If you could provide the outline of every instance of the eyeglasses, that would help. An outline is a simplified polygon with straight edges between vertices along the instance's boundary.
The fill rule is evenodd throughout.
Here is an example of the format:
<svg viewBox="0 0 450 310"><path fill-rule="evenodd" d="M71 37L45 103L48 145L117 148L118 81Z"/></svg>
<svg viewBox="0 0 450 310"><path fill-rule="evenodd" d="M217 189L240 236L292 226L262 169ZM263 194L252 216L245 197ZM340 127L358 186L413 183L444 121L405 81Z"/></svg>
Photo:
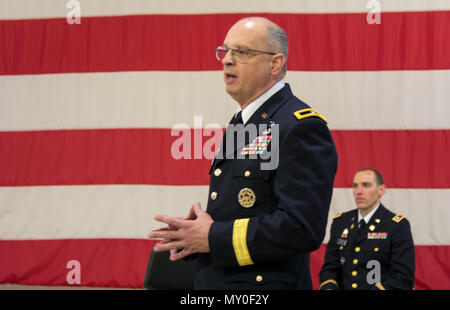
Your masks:
<svg viewBox="0 0 450 310"><path fill-rule="evenodd" d="M259 53L272 55L276 55L276 53L258 50L246 48L244 47L239 47L229 48L225 46L220 46L216 48L216 57L218 61L222 62L222 61L230 50L231 50L231 56L235 58L237 60L241 62L244 62L248 60L252 52L253 53Z"/></svg>

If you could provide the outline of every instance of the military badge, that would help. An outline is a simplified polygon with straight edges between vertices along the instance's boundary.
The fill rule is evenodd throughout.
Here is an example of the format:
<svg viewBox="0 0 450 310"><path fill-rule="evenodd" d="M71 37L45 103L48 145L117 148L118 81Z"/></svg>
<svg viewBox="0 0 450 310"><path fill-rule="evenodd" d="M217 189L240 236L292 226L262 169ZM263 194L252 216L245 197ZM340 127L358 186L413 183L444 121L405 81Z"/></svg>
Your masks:
<svg viewBox="0 0 450 310"><path fill-rule="evenodd" d="M398 223L405 217L399 214L398 214L396 215L391 219L394 221Z"/></svg>
<svg viewBox="0 0 450 310"><path fill-rule="evenodd" d="M271 127L268 128L262 132L262 135L269 135L271 132Z"/></svg>
<svg viewBox="0 0 450 310"><path fill-rule="evenodd" d="M255 202L256 198L256 196L254 192L249 188L244 188L242 189L241 189L238 195L238 200L241 206L245 208L249 208L253 206Z"/></svg>
<svg viewBox="0 0 450 310"><path fill-rule="evenodd" d="M368 239L386 239L388 235L388 233L386 232L380 232L376 233L368 233L367 238Z"/></svg>
<svg viewBox="0 0 450 310"><path fill-rule="evenodd" d="M349 229L345 228L342 233L341 236L341 238L347 238L348 234L348 230Z"/></svg>
<svg viewBox="0 0 450 310"><path fill-rule="evenodd" d="M240 153L242 155L258 155L262 153L267 150L268 145L269 146L271 139L271 135L263 135L256 137L251 143L246 146L243 147Z"/></svg>
<svg viewBox="0 0 450 310"><path fill-rule="evenodd" d="M272 122L271 120L267 127L267 129L263 131L261 135L257 137L249 144L245 146L244 146L240 153L240 155L257 155L261 154L265 151L266 151L271 141L272 136L271 135L272 126L276 123Z"/></svg>
<svg viewBox="0 0 450 310"><path fill-rule="evenodd" d="M340 264L343 265L345 264L346 260L344 256L341 256L340 260Z"/></svg>
<svg viewBox="0 0 450 310"><path fill-rule="evenodd" d="M342 213L340 213L336 214L333 218L334 219L338 218L342 216Z"/></svg>
<svg viewBox="0 0 450 310"><path fill-rule="evenodd" d="M272 121L270 121L267 129L262 132L263 135L269 135L271 132L271 130L273 126L275 123Z"/></svg>

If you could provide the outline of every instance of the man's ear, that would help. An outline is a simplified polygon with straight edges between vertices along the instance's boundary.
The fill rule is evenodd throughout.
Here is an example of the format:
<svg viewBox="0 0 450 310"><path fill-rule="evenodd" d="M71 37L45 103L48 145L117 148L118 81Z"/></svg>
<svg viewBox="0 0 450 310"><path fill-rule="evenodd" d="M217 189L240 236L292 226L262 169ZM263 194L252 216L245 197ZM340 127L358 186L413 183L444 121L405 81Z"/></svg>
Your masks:
<svg viewBox="0 0 450 310"><path fill-rule="evenodd" d="M383 185L380 185L378 189L378 193L380 197L384 195L386 191L386 187L385 184L381 184Z"/></svg>
<svg viewBox="0 0 450 310"><path fill-rule="evenodd" d="M278 54L272 56L271 68L271 72L273 75L277 75L281 72L284 65L286 61L286 57L282 53L278 53Z"/></svg>

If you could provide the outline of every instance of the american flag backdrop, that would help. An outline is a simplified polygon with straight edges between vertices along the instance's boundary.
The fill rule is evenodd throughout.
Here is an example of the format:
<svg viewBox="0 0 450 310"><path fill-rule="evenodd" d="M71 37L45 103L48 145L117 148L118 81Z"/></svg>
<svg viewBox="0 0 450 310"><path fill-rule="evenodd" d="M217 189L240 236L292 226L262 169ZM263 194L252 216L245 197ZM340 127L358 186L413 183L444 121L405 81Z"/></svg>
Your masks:
<svg viewBox="0 0 450 310"><path fill-rule="evenodd" d="M206 143L210 138L201 129L216 123L223 129L238 105L225 93L221 65L215 58L215 48L222 44L228 28L243 16L266 16L287 30L290 46L286 80L298 97L327 117L338 150L339 160L328 224L334 214L355 208L351 187L354 173L358 168L373 167L383 174L388 190L382 201L387 208L408 218L412 227L416 257L415 289L450 289L450 2L446 0L279 0L89 0L0 0L0 283L141 288L150 251L155 242L146 238L150 230L160 227L152 218L157 214L185 216L193 202L198 201L206 208L211 158L195 156L193 147L191 158L175 159L171 153L172 144L180 137L170 133L177 123L192 127L191 139ZM311 254L311 268L314 285L318 289L318 274L322 265L329 227L322 247ZM80 24L71 22L79 3ZM70 281L74 267L79 271L77 284ZM367 22L374 16L380 16L379 24ZM194 129L195 116L201 116L201 124ZM374 15L378 4L382 14Z"/></svg>

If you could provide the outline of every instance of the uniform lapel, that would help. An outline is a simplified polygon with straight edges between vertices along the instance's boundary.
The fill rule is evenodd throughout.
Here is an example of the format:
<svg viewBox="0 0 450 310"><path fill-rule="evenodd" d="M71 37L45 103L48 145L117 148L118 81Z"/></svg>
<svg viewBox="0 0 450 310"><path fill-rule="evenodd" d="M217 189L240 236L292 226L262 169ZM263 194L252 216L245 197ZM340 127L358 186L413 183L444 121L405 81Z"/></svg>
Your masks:
<svg viewBox="0 0 450 310"><path fill-rule="evenodd" d="M285 86L271 97L255 111L246 124L268 124L271 119L273 114L285 103L287 99L291 98L293 95L291 91L290 87L288 83L286 83Z"/></svg>
<svg viewBox="0 0 450 310"><path fill-rule="evenodd" d="M384 225L385 220L384 218L385 208L380 202L380 205L377 210L373 215L370 220L368 226L368 233L375 232L379 232L383 225Z"/></svg>
<svg viewBox="0 0 450 310"><path fill-rule="evenodd" d="M223 135L221 144L219 149L215 157L213 158L211 166L209 173L210 174L214 167L218 165L223 161L225 160L224 146L224 142L226 138L226 130ZM227 125L227 129L229 126L230 125L232 125L235 116L233 114L233 116Z"/></svg>
<svg viewBox="0 0 450 310"><path fill-rule="evenodd" d="M357 222L356 225L356 232L355 237L356 243L358 243L362 241L367 239L368 233L374 232L378 231L380 227L384 224L384 221L382 220L384 211L385 209L381 203L380 205L375 213L374 213L369 221L366 226L366 230L363 235L359 236L358 237L357 228Z"/></svg>
<svg viewBox="0 0 450 310"><path fill-rule="evenodd" d="M272 116L284 103L288 99L293 96L289 84L286 83L285 86L271 97L256 110L244 126L250 125L248 124L256 125L259 131L259 124L269 124ZM225 131L223 137L220 149L213 161L209 173L214 169L213 168L219 165L228 158L236 158L237 151L250 142L245 140L245 144L237 146L234 150L230 148L232 150L225 150L225 154L223 154L223 146L227 131ZM231 124L234 119L234 115L230 122ZM229 134L232 134L231 130ZM242 128L243 131L245 127Z"/></svg>
<svg viewBox="0 0 450 310"><path fill-rule="evenodd" d="M358 211L359 210L355 209L350 219L349 230L349 240L350 244L354 244L357 243L358 235Z"/></svg>

